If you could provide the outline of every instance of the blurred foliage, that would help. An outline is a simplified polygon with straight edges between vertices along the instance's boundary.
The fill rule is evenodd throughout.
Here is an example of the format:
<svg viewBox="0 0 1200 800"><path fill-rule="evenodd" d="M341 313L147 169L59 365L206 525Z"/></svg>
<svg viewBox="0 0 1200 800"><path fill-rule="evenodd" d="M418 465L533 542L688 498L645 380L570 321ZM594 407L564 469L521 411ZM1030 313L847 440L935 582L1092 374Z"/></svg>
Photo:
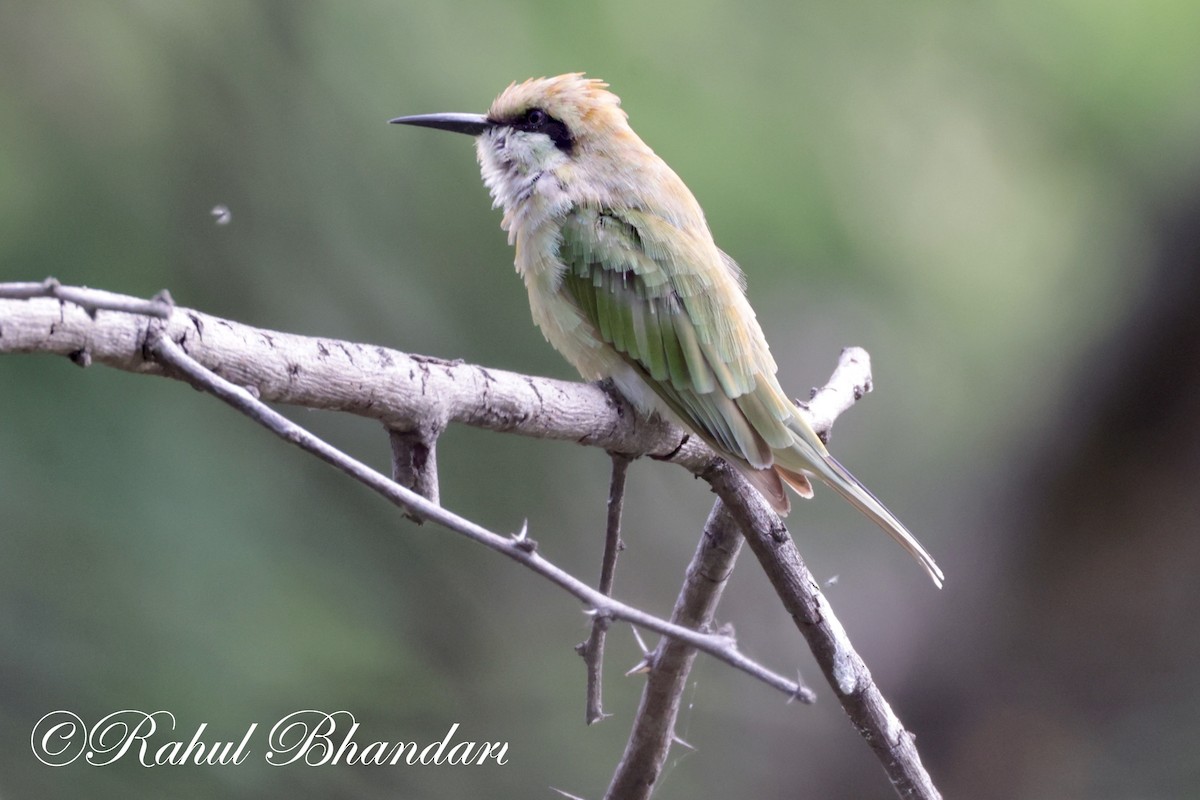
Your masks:
<svg viewBox="0 0 1200 800"><path fill-rule="evenodd" d="M794 513L792 526L818 577L840 576L831 598L900 715L932 746L954 737L936 685L921 684L933 661L945 672L1005 626L988 593L1005 593L1022 542L995 512L996 485L1027 466L1033 421L1058 413L1097 344L1118 330L1148 286L1153 214L1200 185L1200 6L1193 2L833 3L632 2L47 2L8 0L0 6L0 280L58 279L142 296L168 287L179 303L265 327L356 340L533 373L572 376L531 325L521 287L465 138L386 126L395 114L482 110L510 80L581 69L610 81L642 136L684 177L705 207L719 244L741 262L785 380L798 396L825 379L841 344L863 344L873 355L878 393L839 423L833 449L915 529L946 569L949 587L938 596L903 554L827 493ZM365 491L182 385L37 358L0 358L0 795L119 797L539 797L554 787L598 798L622 750L641 682L619 675L638 655L626 629L613 632L605 697L612 720L583 726L583 670L571 647L587 633L576 603L506 562L430 527L414 528ZM270 768L256 755L238 768L42 767L28 751L34 721L59 707L92 719L121 708L172 710L184 732L205 721L216 739L303 708L354 711L365 738L437 740L457 721L466 737L512 742L505 768ZM786 705L765 688L701 658L679 732L697 751L676 750L658 798L791 795L889 797L890 787L826 690L815 709ZM488 526L514 531L525 517L547 555L583 577L598 570L608 460L591 450L454 429L441 442L443 502ZM1122 762L1129 740L1184 732L1151 706L1116 727L1055 731L1061 781L1033 782L1020 763L994 768L1029 797L1173 797L1194 789L1200 758L1192 747L1170 761ZM635 464L618 595L665 615L711 499L701 485L658 463ZM815 681L819 675L748 555L722 607L749 653ZM364 460L386 466L387 439L368 422L287 410ZM994 743L924 748L950 796L983 796L967 771ZM226 226L209 214L220 203L232 211ZM1113 762L1128 766L1113 792ZM995 736L1028 735L997 723Z"/></svg>

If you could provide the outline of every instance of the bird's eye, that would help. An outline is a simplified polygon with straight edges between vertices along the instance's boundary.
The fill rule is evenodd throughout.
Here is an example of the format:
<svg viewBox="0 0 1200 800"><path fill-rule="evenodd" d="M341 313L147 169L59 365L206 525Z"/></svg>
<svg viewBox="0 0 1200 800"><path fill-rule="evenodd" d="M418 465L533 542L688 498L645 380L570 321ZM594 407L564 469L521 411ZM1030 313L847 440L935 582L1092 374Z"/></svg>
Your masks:
<svg viewBox="0 0 1200 800"><path fill-rule="evenodd" d="M534 134L547 136L560 151L570 153L574 145L574 140L565 124L543 109L534 107L526 110L511 118L509 124L516 130Z"/></svg>

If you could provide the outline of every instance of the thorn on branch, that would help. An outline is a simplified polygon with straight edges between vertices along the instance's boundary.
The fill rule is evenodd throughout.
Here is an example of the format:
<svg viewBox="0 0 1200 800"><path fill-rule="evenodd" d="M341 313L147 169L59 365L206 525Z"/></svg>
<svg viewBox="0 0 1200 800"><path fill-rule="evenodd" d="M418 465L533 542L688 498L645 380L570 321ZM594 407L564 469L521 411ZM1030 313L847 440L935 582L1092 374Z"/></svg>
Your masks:
<svg viewBox="0 0 1200 800"><path fill-rule="evenodd" d="M526 553L532 553L536 551L538 545L536 541L528 537L528 521L524 519L520 530L510 536L510 541L520 550Z"/></svg>
<svg viewBox="0 0 1200 800"><path fill-rule="evenodd" d="M624 673L625 677L629 677L636 674L644 674L650 672L653 667L653 663L652 654L649 654Z"/></svg>
<svg viewBox="0 0 1200 800"><path fill-rule="evenodd" d="M551 790L557 793L568 800L584 800L586 799L562 790L555 787L550 787Z"/></svg>
<svg viewBox="0 0 1200 800"><path fill-rule="evenodd" d="M798 702L807 705L813 705L816 701L816 696L814 692L802 683L798 671L795 691L786 699L786 704L791 704Z"/></svg>
<svg viewBox="0 0 1200 800"><path fill-rule="evenodd" d="M630 629L643 656L648 656L652 653L646 644L639 631L636 627Z"/></svg>
<svg viewBox="0 0 1200 800"><path fill-rule="evenodd" d="M157 293L151 298L151 302L160 306L168 313L175 308L175 302L171 294L168 289L164 288Z"/></svg>
<svg viewBox="0 0 1200 800"><path fill-rule="evenodd" d="M672 733L672 739L673 743L678 744L694 752L696 751L696 748L688 742L680 737L679 737L677 733Z"/></svg>

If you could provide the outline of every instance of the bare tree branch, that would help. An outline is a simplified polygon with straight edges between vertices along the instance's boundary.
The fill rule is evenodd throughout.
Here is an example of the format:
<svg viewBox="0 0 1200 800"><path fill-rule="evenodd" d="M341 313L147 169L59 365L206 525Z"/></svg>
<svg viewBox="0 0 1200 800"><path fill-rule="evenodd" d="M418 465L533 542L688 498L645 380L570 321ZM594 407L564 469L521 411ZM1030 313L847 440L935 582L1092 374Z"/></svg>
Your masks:
<svg viewBox="0 0 1200 800"><path fill-rule="evenodd" d="M346 457L257 401L263 400L348 412L375 418L394 430L439 429L451 422L548 439L568 440L632 456L647 455L679 464L708 481L740 527L783 602L812 649L853 724L870 745L902 797L940 798L922 764L911 737L890 709L797 552L785 526L745 481L701 442L663 420L641 418L618 397L596 386L549 380L408 354L377 347L262 330L182 308L163 319L165 300L146 301L49 282L0 285L0 299L0 309L0 353L59 353L84 366L93 360L133 372L161 374L177 370L283 436L336 465L398 505L492 547L555 582L599 613L622 619L696 647L793 696L802 688L743 657L729 638L680 628L612 600L542 559L524 536L503 537L462 519ZM852 347L843 352L833 383L846 384L846 375L862 374L863 380L851 380L849 398L870 390L869 363L865 351ZM825 428L844 407L818 393L805 409L815 428Z"/></svg>
<svg viewBox="0 0 1200 800"><path fill-rule="evenodd" d="M900 797L936 800L941 796L923 765L912 734L905 729L874 682L869 670L850 642L846 633L778 517L757 497L750 503L743 503L742 477L723 463L708 472L707 478L722 499L729 498L730 507L749 545L810 648L848 716L876 755Z"/></svg>
<svg viewBox="0 0 1200 800"><path fill-rule="evenodd" d="M606 518L606 537L598 589L604 595L611 595L618 555L623 546L620 538L621 524L627 470L630 462L629 457L615 453L610 453L612 468ZM588 639L576 646L576 650L585 661L587 680L585 718L589 725L610 716L603 711L602 696L602 673L605 638L610 622L608 618L597 614L593 619L590 635Z"/></svg>
<svg viewBox="0 0 1200 800"><path fill-rule="evenodd" d="M266 406L259 398L287 401L268 370L269 380L249 383L255 393L224 378L192 357L189 351L205 339L205 330L231 332L245 344L252 341L275 355L305 338L253 329L180 308L162 318L169 301L151 301L143 308L135 299L96 290L59 286L54 280L42 284L0 284L0 297L29 297L35 293L70 297L69 303L58 299L0 300L0 352L55 352L70 356L83 351L99 361L133 371L163 374L180 378L224 400L276 434L332 464L402 508L418 514L513 558L576 596L596 612L680 639L790 695L801 689L794 682L772 673L739 653L729 638L699 633L670 624L610 598L575 579L537 554L535 543L523 534L503 537L455 515L339 451ZM306 339L326 355L336 349L353 365L354 351L367 352L366 346ZM461 365L370 348L386 364L394 355L414 364L434 364L453 370ZM252 360L251 352L234 350L225 354L243 360L233 372L243 375ZM298 363L289 364L286 371L295 379L303 371ZM343 386L333 391L334 403L348 398ZM220 357L221 351L202 346L205 355Z"/></svg>

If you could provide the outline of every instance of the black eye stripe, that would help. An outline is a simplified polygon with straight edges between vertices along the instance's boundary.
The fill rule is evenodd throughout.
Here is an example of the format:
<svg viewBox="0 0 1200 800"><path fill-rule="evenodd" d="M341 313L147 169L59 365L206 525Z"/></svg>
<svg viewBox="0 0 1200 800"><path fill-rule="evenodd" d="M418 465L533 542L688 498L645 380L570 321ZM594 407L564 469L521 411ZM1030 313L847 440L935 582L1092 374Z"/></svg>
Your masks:
<svg viewBox="0 0 1200 800"><path fill-rule="evenodd" d="M574 140L569 130L565 124L542 109L538 108L532 108L506 123L516 130L545 134L551 139L559 150L569 153L573 150Z"/></svg>

